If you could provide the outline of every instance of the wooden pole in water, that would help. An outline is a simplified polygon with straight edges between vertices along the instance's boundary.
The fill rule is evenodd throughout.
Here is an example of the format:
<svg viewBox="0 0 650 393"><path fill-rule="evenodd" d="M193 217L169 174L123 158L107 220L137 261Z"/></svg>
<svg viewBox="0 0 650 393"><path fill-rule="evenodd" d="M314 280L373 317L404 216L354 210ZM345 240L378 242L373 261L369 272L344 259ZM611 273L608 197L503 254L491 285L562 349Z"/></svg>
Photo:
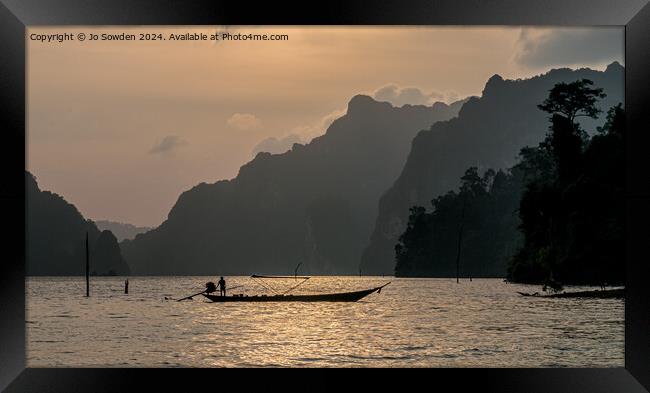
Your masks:
<svg viewBox="0 0 650 393"><path fill-rule="evenodd" d="M457 255L456 262L457 273L456 277L457 279L457 283L459 283L459 265L461 248L462 236L462 225L461 223L461 228L459 232L458 239Z"/></svg>
<svg viewBox="0 0 650 393"><path fill-rule="evenodd" d="M456 261L457 279L457 283L459 283L459 266L461 251L462 240L464 221L466 202L467 197L465 196L463 200L463 204L462 206L460 224L458 234L457 254Z"/></svg>
<svg viewBox="0 0 650 393"><path fill-rule="evenodd" d="M297 279L297 273L298 269L302 263L301 261L296 267L294 271L294 279Z"/></svg>
<svg viewBox="0 0 650 393"><path fill-rule="evenodd" d="M86 297L89 297L89 255L88 236L88 232L86 232L85 246L86 254Z"/></svg>

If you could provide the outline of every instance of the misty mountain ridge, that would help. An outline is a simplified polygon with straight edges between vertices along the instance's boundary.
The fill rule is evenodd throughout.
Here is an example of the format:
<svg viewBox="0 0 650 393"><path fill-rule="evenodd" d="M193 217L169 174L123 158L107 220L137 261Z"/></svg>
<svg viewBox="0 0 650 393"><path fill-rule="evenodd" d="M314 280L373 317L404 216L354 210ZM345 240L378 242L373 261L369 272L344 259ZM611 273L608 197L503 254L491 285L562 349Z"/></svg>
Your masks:
<svg viewBox="0 0 650 393"><path fill-rule="evenodd" d="M117 239L118 243L126 239L133 239L138 234L146 232L152 229L152 227L139 227L131 224L118 222L107 220L94 220L94 221L99 230L108 230L112 232Z"/></svg>
<svg viewBox="0 0 650 393"><path fill-rule="evenodd" d="M580 122L585 130L594 131L603 121L605 114L609 108L623 101L624 68L615 61L604 72L585 68L574 70L567 68L554 69L544 74L527 79L507 80L498 75L492 76L487 82L480 97L472 97L462 107L457 117L433 124L429 129L421 132L414 138L411 150L403 170L390 189L383 194L379 202L379 214L368 246L365 250L361 262L361 271L365 274L393 274L395 265L395 248L399 235L405 230L410 208L417 205L431 207L431 200L459 186L459 179L467 168L475 165L481 171L488 168L499 169L509 168L515 163L519 150L525 146L535 146L544 139L548 129L548 114L538 109L537 105L543 102L551 88L558 82L570 82L585 78L593 81L596 87L602 87L608 96L599 103L603 112L599 119L581 118Z"/></svg>
<svg viewBox="0 0 650 393"><path fill-rule="evenodd" d="M120 244L135 274L214 274L289 273L301 262L301 272L308 274L356 274L359 259L377 214L377 200L396 178L403 167L413 137L421 130L440 120L446 120L456 116L463 102L449 105L438 103L431 106L407 105L397 108L386 102L379 102L367 96L357 95L348 102L347 113L333 122L324 134L305 144L295 143L290 150L282 154L258 153L253 160L242 166L234 179L218 181L212 184L202 183L181 194L165 221L159 227Z"/></svg>

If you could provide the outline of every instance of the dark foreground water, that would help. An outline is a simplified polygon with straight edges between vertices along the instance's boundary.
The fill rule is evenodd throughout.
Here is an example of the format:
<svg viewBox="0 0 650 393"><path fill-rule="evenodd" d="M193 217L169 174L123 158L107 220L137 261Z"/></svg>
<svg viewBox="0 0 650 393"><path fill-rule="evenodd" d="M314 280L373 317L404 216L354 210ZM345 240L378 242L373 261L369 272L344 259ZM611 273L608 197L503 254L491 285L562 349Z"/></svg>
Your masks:
<svg viewBox="0 0 650 393"><path fill-rule="evenodd" d="M169 301L165 297L179 298L201 290L206 281L218 281L216 277L130 277L130 294L123 294L124 277L91 278L91 298L84 298L85 284L83 277L40 277L27 279L27 362L29 367L244 367L248 366L357 367L624 367L624 301L609 299L538 299L519 296L516 291L538 292L540 287L508 284L496 279L479 279L457 283L450 279L403 279L372 277L313 277L298 293L349 291L373 287L390 280L392 284L356 303L209 303L201 296L185 302ZM248 277L228 277L228 286L247 285L232 292L261 293ZM288 288L294 280L269 282L277 288Z"/></svg>

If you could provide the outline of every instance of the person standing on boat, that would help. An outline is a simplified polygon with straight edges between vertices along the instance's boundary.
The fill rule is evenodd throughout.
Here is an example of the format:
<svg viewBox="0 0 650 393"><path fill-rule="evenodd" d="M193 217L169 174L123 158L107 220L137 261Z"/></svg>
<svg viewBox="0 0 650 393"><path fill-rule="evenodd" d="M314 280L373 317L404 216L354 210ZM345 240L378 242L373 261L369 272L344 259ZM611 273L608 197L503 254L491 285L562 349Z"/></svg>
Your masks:
<svg viewBox="0 0 650 393"><path fill-rule="evenodd" d="M226 296L226 283L222 275L220 279L218 282L218 286L220 289L220 295L222 296Z"/></svg>

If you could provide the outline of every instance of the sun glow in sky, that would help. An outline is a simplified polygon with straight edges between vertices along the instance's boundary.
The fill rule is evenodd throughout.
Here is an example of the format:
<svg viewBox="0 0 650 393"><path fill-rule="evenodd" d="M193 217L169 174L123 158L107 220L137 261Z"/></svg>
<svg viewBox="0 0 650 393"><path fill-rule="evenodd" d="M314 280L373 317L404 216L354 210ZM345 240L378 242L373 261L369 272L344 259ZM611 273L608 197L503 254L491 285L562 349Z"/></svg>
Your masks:
<svg viewBox="0 0 650 393"><path fill-rule="evenodd" d="M36 176L41 188L61 194L89 219L106 219L147 226L159 226L182 192L201 182L212 182L235 177L240 166L252 159L254 152L284 143L305 142L324 132L331 121L345 113L348 100L356 94L367 94L399 106L406 103L429 105L436 101L449 102L472 95L480 95L486 81L497 72L505 78L520 78L535 75L558 66L603 68L614 60L623 63L623 28L422 27L147 27L66 27L30 28L27 33L28 51L28 104L27 169ZM287 41L97 41L43 42L29 40L30 34L75 33L159 33L163 36L193 32L211 34L223 31L246 34L287 34Z"/></svg>

